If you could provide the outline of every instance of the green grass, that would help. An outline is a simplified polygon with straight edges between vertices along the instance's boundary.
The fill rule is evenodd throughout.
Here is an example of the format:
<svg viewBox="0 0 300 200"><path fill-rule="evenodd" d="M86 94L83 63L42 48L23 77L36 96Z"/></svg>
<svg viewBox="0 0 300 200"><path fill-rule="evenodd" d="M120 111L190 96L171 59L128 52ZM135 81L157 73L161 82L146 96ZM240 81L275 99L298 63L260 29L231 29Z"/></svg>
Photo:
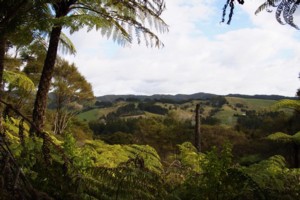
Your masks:
<svg viewBox="0 0 300 200"><path fill-rule="evenodd" d="M227 125L230 126L234 126L236 124L237 118L233 116L235 115L233 114L240 114L242 113L233 109L227 105L225 105L222 107L222 111L221 111L217 113L216 113L214 117L215 117L221 120L221 124Z"/></svg>
<svg viewBox="0 0 300 200"><path fill-rule="evenodd" d="M246 106L247 106L247 110L255 110L257 111L267 109L276 102L276 100L272 100L256 99L239 98L237 97L226 97L226 98L229 103L230 104L234 106L235 104L240 103Z"/></svg>
<svg viewBox="0 0 300 200"><path fill-rule="evenodd" d="M101 117L105 116L111 112L113 112L118 108L114 107L109 107L111 108L103 108L101 109L97 108L81 113L78 115L76 116L80 119L86 121L90 121L99 119Z"/></svg>

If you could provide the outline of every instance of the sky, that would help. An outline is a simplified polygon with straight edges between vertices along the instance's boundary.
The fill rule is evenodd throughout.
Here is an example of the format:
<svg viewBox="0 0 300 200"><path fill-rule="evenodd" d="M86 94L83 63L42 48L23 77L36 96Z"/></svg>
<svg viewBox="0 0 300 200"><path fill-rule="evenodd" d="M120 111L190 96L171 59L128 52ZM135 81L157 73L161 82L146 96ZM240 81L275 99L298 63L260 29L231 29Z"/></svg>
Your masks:
<svg viewBox="0 0 300 200"><path fill-rule="evenodd" d="M137 94L141 95L164 94L191 94L199 92L204 92L222 95L235 93L252 95L257 94L273 94L289 96L294 96L300 85L299 75L300 71L300 31L286 25L280 25L275 18L275 10L271 13L264 11L256 15L254 13L257 7L262 4L265 0L246 0L243 6L236 4L231 26L220 22L222 17L222 9L226 0L166 0L166 10L161 16L169 26L169 32L158 35L164 44L163 48L150 48L143 44L139 45L135 43L128 47L123 47L102 36L100 32L82 30L71 35L70 38L75 45L77 52L76 56L64 55L66 59L75 63L79 70L92 85L95 96L111 94ZM296 12L295 22L300 25L300 9Z"/></svg>

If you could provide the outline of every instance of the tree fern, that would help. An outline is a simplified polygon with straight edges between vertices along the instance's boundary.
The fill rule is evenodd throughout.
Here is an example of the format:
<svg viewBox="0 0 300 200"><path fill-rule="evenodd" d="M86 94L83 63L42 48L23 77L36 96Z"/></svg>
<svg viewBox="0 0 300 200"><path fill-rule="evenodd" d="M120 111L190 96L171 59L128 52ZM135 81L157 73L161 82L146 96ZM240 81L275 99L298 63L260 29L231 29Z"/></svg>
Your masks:
<svg viewBox="0 0 300 200"><path fill-rule="evenodd" d="M300 132L295 133L297 134L291 135L280 132L278 132L273 134L272 134L267 137L269 140L278 142L283 143L287 143L294 147L293 148L294 167L298 168L299 166L299 154L300 136Z"/></svg>
<svg viewBox="0 0 300 200"><path fill-rule="evenodd" d="M244 173L248 174L259 186L262 190L267 199L299 199L299 191L300 185L298 180L300 173L299 169L288 169L286 165L285 159L281 156L277 155L269 158L258 163L242 169Z"/></svg>
<svg viewBox="0 0 300 200"><path fill-rule="evenodd" d="M47 106L47 97L50 87L51 79L53 75L54 68L60 36L63 26L69 29L71 33L79 30L84 27L89 31L93 29L100 30L102 34L108 36L121 45L132 44L134 35L130 35L131 29L142 32L149 46L161 47L163 44L158 37L152 30L152 26L146 23L145 19L150 17L152 19L149 19L159 33L168 31L168 27L165 22L161 19L160 15L165 9L165 4L164 0L149 0L145 1L137 0L118 1L112 0L106 0L102 1L94 0L83 0L73 1L61 0L59 1L51 1L48 5L52 8L53 18L51 21L53 25L51 30L47 54L45 60L34 107L32 117L35 125L38 129L42 129L44 125L44 120L45 110ZM33 136L34 131L32 128L31 132ZM137 37L138 42L142 39Z"/></svg>

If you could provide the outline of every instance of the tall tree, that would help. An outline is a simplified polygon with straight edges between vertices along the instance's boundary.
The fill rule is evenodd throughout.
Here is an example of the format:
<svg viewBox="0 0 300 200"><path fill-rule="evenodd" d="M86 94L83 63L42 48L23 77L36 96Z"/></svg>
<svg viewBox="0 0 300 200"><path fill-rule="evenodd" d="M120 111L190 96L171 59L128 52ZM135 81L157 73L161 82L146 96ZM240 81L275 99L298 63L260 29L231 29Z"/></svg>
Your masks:
<svg viewBox="0 0 300 200"><path fill-rule="evenodd" d="M0 0L0 85L1 91L3 87L2 84L2 80L4 68L5 52L6 54L7 44L9 40L13 40L18 43L22 43L26 42L31 41L31 38L37 35L36 29L44 29L41 27L47 27L47 22L46 17L49 11L45 3L45 1L41 0L34 1L32 0L9 0L11 1ZM40 19L45 19L42 24Z"/></svg>
<svg viewBox="0 0 300 200"><path fill-rule="evenodd" d="M100 1L96 0L57 0L51 2L50 5L53 11L54 19L47 52L41 77L35 102L33 113L33 120L36 126L41 129L43 128L46 105L47 105L47 95L50 87L51 79L53 75L59 39L63 27L67 27L70 29L71 33L77 31L84 26L87 26L88 30L96 29L97 30L101 29L102 34L112 38L120 44L125 45L133 41L133 36L136 36L138 43L141 43L141 37L145 38L146 44L159 47L163 45L156 34L151 31L152 24L158 31L164 32L168 30L166 23L159 17L165 8L164 0L129 0L125 1L107 0Z"/></svg>
<svg viewBox="0 0 300 200"><path fill-rule="evenodd" d="M268 139L292 144L293 145L294 153L294 166L297 168L299 168L299 153L300 137L300 133L298 129L296 134L292 135L280 132L275 133L268 136ZM300 111L300 100L295 100L285 99L279 101L273 105L275 109L282 109L280 108L291 109L295 111L294 115L299 115Z"/></svg>
<svg viewBox="0 0 300 200"><path fill-rule="evenodd" d="M86 81L85 77L81 75L74 64L70 64L66 61L62 59L58 59L55 69L54 74L52 86L52 93L53 105L52 105L55 109L54 126L53 130L55 134L62 134L69 122L76 112L76 110L78 111L86 101L94 100L94 97L91 84Z"/></svg>

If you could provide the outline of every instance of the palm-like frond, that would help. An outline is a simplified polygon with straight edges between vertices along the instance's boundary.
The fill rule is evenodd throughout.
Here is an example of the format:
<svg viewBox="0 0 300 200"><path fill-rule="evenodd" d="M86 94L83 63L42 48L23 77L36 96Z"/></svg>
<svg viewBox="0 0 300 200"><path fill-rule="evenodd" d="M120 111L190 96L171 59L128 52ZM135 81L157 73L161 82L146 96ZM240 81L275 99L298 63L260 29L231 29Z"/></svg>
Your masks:
<svg viewBox="0 0 300 200"><path fill-rule="evenodd" d="M286 24L287 24L297 29L299 29L299 28L294 22L294 18L293 16L298 7L298 6L300 3L300 1L298 0L267 0L266 2L259 6L255 12L255 14L257 14L264 10L268 10L266 11L271 12L273 11L269 10L270 7L276 7L275 17L278 22L283 25ZM283 21L282 19L283 17Z"/></svg>
<svg viewBox="0 0 300 200"><path fill-rule="evenodd" d="M163 188L163 180L159 175L144 168L142 164L144 159L138 158L132 159L122 164L118 167L114 168L94 167L87 170L86 176L78 177L76 178L76 182L80 182L81 188L79 188L81 194L86 197L94 199L154 199L164 199L166 192Z"/></svg>
<svg viewBox="0 0 300 200"><path fill-rule="evenodd" d="M285 133L280 132L276 132L276 133L271 134L268 136L267 137L268 140L277 141L286 142L290 142L292 140L292 136Z"/></svg>
<svg viewBox="0 0 300 200"><path fill-rule="evenodd" d="M30 91L28 92L34 91L35 87L34 84L31 79L30 79L25 75L24 74L11 71L7 71L5 70L3 74L3 80L12 85L16 87L21 88L26 91Z"/></svg>
<svg viewBox="0 0 300 200"><path fill-rule="evenodd" d="M275 17L278 22L279 23L283 25L286 23L282 22L281 17L281 15L284 9L286 4L285 5L285 1L282 1L277 7L275 15Z"/></svg>
<svg viewBox="0 0 300 200"><path fill-rule="evenodd" d="M63 33L61 33L60 38L60 43L59 47L63 53L65 53L76 54L76 50L75 46L69 38Z"/></svg>
<svg viewBox="0 0 300 200"><path fill-rule="evenodd" d="M256 9L255 14L256 15L261 12L265 10L269 11L267 12L271 12L273 11L268 8L273 7L277 7L276 4L277 3L282 0L267 0L266 2L261 5Z"/></svg>
<svg viewBox="0 0 300 200"><path fill-rule="evenodd" d="M297 132L297 133L293 135L289 135L285 133L279 132L272 134L267 137L268 140L284 142L285 143L289 143L293 142L297 144L300 144L300 132Z"/></svg>
<svg viewBox="0 0 300 200"><path fill-rule="evenodd" d="M106 35L109 39L110 37L120 45L124 45L132 43L134 37L137 41L139 44L143 38L145 41L146 45L158 47L164 46L163 44L155 33L151 30L154 26L154 29L162 33L168 31L168 27L164 21L160 17L161 12L165 9L165 4L163 0L142 1L140 0L116 1L111 0L101 1L92 1L82 0L70 6L70 11L71 15L56 19L56 23L60 23L70 28L71 33L85 26L87 27L89 31L95 28L97 30L101 30L102 35Z"/></svg>
<svg viewBox="0 0 300 200"><path fill-rule="evenodd" d="M223 8L222 20L221 23L225 22L226 11L228 6L230 7L230 12L228 18L227 24L230 24L232 19L234 8L234 1L236 0L226 0L226 2ZM236 1L240 4L244 4L244 0L238 0Z"/></svg>

